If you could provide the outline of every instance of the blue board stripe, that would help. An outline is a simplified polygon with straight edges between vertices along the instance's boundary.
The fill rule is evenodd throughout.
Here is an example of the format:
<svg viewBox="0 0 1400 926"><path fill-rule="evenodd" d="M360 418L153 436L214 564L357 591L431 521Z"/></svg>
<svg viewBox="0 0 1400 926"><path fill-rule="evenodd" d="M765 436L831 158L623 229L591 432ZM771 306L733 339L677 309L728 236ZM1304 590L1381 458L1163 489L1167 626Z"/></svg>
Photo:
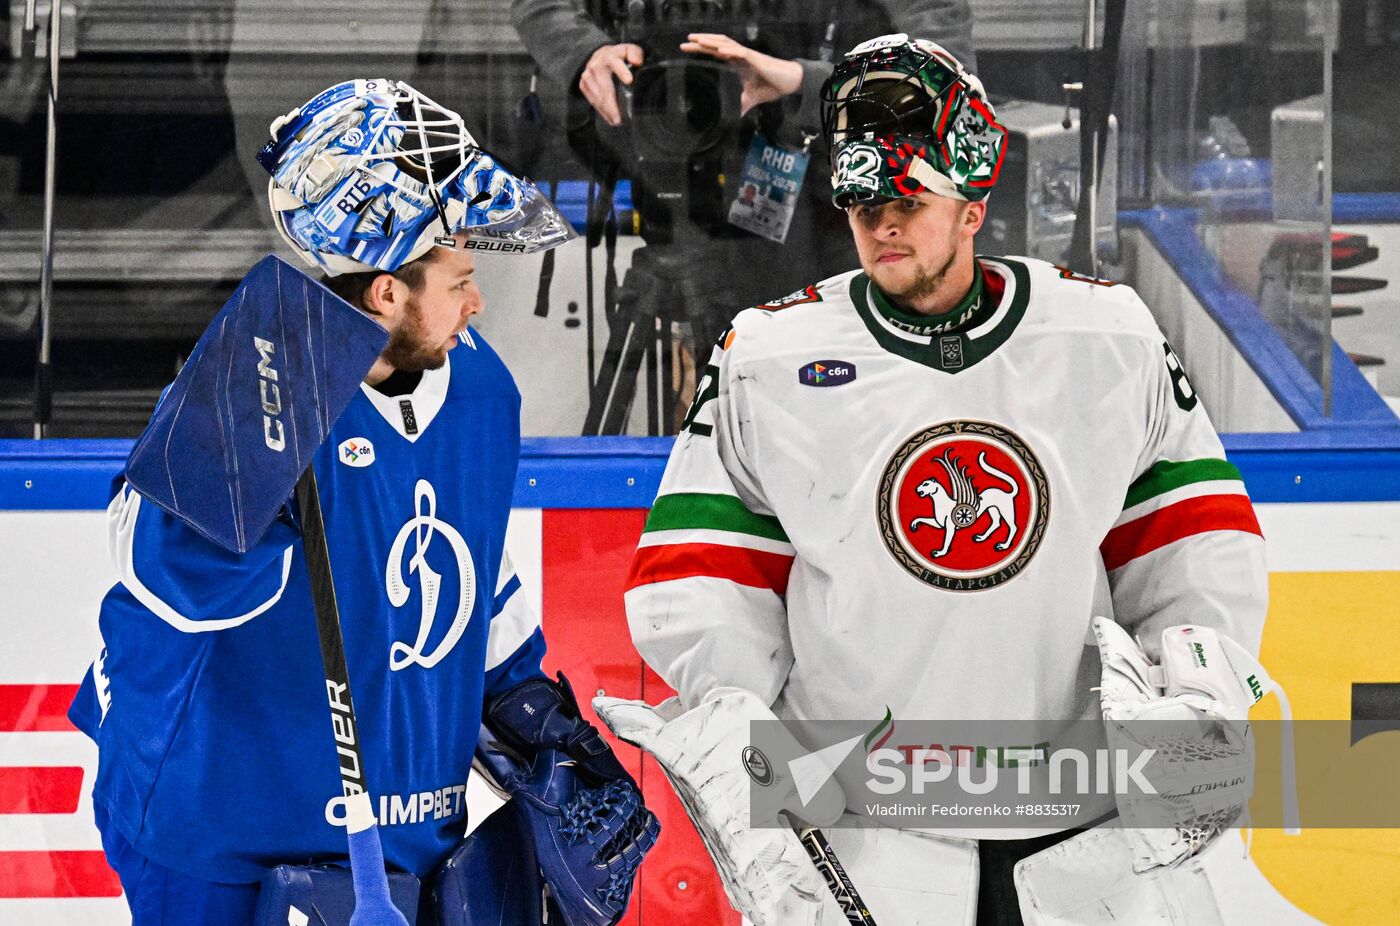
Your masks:
<svg viewBox="0 0 1400 926"><path fill-rule="evenodd" d="M1333 193L1333 224L1383 224L1400 222L1400 192L1387 193Z"/></svg>
<svg viewBox="0 0 1400 926"><path fill-rule="evenodd" d="M1259 502L1333 502L1400 501L1400 443L1382 434L1335 433L1226 435L1228 458L1239 467L1252 497ZM516 508L647 508L655 497L672 440L667 438L555 438L525 440L514 499ZM0 510L96 510L106 508L111 480L120 470L131 441L50 441L0 441Z"/></svg>

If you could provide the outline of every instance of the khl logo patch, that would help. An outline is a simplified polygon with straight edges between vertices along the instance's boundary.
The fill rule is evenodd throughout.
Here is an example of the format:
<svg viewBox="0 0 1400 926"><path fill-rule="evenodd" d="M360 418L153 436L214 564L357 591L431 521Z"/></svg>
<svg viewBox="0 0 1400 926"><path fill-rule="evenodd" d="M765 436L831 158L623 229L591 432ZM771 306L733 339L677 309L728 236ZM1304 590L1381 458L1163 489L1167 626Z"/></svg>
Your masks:
<svg viewBox="0 0 1400 926"><path fill-rule="evenodd" d="M361 437L355 437L342 442L338 449L338 456L341 462L352 467L361 468L370 466L375 460L374 449L370 441Z"/></svg>
<svg viewBox="0 0 1400 926"><path fill-rule="evenodd" d="M1027 444L1010 431L991 423L965 420L941 423L924 429L903 442L888 461L879 482L877 506L882 538L890 554L913 576L940 589L955 591L983 591L1008 581L1024 570L1043 540L1050 510L1049 484L1042 466Z"/></svg>
<svg viewBox="0 0 1400 926"><path fill-rule="evenodd" d="M798 382L803 385L818 387L831 387L841 385L856 380L856 369L854 364L845 361L833 360L817 360L806 365L798 371Z"/></svg>

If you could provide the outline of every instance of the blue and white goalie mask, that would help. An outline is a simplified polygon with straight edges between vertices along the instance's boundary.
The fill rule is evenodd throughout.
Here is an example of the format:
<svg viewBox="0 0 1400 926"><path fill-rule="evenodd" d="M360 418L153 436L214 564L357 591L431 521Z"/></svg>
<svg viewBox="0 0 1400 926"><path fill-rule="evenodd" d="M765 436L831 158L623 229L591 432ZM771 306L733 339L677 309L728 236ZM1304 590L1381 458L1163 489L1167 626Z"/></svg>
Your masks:
<svg viewBox="0 0 1400 926"><path fill-rule="evenodd" d="M535 184L504 169L476 143L459 114L434 102L404 82L382 79L358 79L334 85L271 124L272 139L256 155L269 174L269 203L278 232L308 263L330 275L376 270L392 272L460 232L510 245L501 250L529 253L546 250L575 237L573 230Z"/></svg>

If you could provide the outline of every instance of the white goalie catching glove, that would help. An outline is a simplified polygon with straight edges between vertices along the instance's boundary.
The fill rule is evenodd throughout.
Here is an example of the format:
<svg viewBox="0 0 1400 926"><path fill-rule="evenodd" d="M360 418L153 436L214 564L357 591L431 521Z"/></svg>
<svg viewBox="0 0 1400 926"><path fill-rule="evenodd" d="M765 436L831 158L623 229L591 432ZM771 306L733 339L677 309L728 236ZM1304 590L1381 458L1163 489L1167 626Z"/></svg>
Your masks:
<svg viewBox="0 0 1400 926"><path fill-rule="evenodd" d="M1141 774L1157 792L1151 795L1123 781L1115 791L1139 872L1177 863L1194 854L1236 822L1251 795L1253 776L1253 737L1247 720L1250 707L1271 690L1279 696L1285 722L1283 739L1285 812L1288 832L1297 832L1289 709L1285 694L1248 650L1209 627L1182 624L1162 631L1162 665L1153 664L1136 642L1114 621L1097 616L1092 623L1103 666L1100 696L1110 747L1127 750L1131 758L1151 749L1154 755L1142 766Z"/></svg>
<svg viewBox="0 0 1400 926"><path fill-rule="evenodd" d="M752 691L722 687L709 693L696 708L686 712L674 697L653 708L643 702L601 697L592 702L599 717L618 737L643 749L661 764L701 836L719 872L731 904L757 926L831 926L848 923L794 830L779 820L752 820L750 787L762 787L779 797L778 803L812 826L834 823L841 816L845 801L839 785L828 775L806 802L798 794L812 791L817 782L794 782L787 763L809 752L785 731L771 710ZM750 742L753 721L773 721L771 742L766 728L762 751Z"/></svg>

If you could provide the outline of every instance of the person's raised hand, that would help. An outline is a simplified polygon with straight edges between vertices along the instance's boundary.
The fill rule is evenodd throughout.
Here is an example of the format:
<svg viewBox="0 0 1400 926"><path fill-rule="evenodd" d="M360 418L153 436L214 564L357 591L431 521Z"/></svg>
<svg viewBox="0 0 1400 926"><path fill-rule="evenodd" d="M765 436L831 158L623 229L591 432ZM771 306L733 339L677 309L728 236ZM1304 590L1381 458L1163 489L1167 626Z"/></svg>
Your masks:
<svg viewBox="0 0 1400 926"><path fill-rule="evenodd" d="M640 46L628 43L602 46L593 52L582 70L578 86L584 97L603 120L611 126L621 125L622 118L613 78L628 86L634 81L630 67L640 66L643 62L643 51Z"/></svg>
<svg viewBox="0 0 1400 926"><path fill-rule="evenodd" d="M688 40L680 45L681 51L705 55L730 64L740 76L742 83L741 109L746 113L755 106L774 101L795 92L800 88L803 74L801 65L794 61L774 57L754 50L725 35L702 33L693 33L688 36Z"/></svg>

